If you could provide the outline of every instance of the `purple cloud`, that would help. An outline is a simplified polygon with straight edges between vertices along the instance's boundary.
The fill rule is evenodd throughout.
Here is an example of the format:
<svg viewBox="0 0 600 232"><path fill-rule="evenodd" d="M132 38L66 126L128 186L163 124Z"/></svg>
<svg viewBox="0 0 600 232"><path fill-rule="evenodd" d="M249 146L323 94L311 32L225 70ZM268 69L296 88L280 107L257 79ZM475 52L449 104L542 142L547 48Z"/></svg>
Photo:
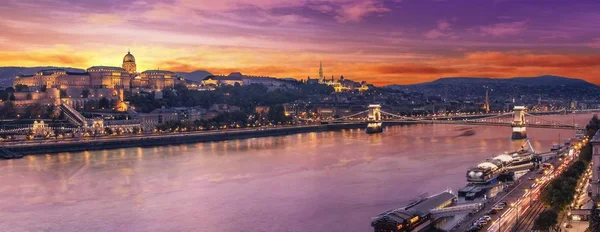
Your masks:
<svg viewBox="0 0 600 232"><path fill-rule="evenodd" d="M478 28L482 35L500 36L515 35L519 34L524 31L527 30L527 21L516 21L518 22L504 23L498 23L490 25L482 26Z"/></svg>

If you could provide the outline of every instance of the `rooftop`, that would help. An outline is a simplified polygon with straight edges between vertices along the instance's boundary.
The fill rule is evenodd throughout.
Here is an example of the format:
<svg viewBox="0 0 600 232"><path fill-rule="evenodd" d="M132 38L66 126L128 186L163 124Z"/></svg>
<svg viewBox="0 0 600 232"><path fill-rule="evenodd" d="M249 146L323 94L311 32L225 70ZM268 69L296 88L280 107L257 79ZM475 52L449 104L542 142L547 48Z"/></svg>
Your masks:
<svg viewBox="0 0 600 232"><path fill-rule="evenodd" d="M93 66L88 68L88 72L91 69L103 69L112 70L125 71L124 69L120 67L108 66Z"/></svg>
<svg viewBox="0 0 600 232"><path fill-rule="evenodd" d="M445 203L452 200L456 198L454 194L445 191L439 194L427 197L414 204L407 207L390 210L380 214L373 219L372 223L376 223L381 220L386 221L392 220L399 224L401 224L410 219L416 216L423 216L428 214L431 210L439 207Z"/></svg>
<svg viewBox="0 0 600 232"><path fill-rule="evenodd" d="M157 73L170 74L174 74L173 72L164 70L148 70L141 72L144 73Z"/></svg>

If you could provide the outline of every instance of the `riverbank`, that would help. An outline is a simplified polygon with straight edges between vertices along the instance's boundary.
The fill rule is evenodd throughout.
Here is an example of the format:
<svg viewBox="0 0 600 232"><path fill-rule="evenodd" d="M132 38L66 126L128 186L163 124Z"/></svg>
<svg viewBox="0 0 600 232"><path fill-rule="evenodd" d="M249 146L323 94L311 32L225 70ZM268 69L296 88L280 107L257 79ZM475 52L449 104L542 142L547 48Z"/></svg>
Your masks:
<svg viewBox="0 0 600 232"><path fill-rule="evenodd" d="M44 140L21 143L7 144L2 146L13 152L17 152L25 155L46 154L50 153L71 152L94 150L111 149L133 147L146 147L172 145L203 142L212 142L239 139L278 136L301 133L332 131L346 129L362 129L366 127L366 123L342 123L338 124L333 124L302 126L271 128L230 130L221 131L199 132L174 133L170 134L157 134L122 137L90 137L71 140Z"/></svg>

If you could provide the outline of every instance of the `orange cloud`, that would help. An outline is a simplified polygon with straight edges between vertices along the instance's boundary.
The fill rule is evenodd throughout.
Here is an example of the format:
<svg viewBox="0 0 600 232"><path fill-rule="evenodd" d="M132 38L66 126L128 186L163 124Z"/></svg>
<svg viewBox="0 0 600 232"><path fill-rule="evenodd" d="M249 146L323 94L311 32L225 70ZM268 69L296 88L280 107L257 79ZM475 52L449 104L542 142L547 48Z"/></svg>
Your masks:
<svg viewBox="0 0 600 232"><path fill-rule="evenodd" d="M88 57L77 54L59 53L53 53L35 52L31 53L13 52L0 52L0 65L9 66L61 66L80 67L85 66L88 61Z"/></svg>
<svg viewBox="0 0 600 232"><path fill-rule="evenodd" d="M584 55L546 54L526 52L474 52L452 57L437 56L414 58L403 57L414 57L409 54L395 55L375 55L359 53L325 54L307 51L290 54L289 50L204 46L193 46L177 48L159 46L137 47L133 46L131 51L136 57L139 71L159 68L165 70L190 72L197 70L205 70L215 74L228 74L232 72L241 72L245 74L296 78L317 77L319 61L323 61L325 76L329 77L333 75L337 78L342 75L346 78L358 81L364 80L377 85L398 84L407 84L434 80L441 77L454 76L492 77L532 76L550 74L582 78L594 83L600 83L600 69L597 68L600 63L600 55ZM106 46L101 49L87 48L56 47L51 49L28 51L0 51L0 65L13 66L66 66L84 68L94 65L103 65L120 66L126 50L123 46Z"/></svg>

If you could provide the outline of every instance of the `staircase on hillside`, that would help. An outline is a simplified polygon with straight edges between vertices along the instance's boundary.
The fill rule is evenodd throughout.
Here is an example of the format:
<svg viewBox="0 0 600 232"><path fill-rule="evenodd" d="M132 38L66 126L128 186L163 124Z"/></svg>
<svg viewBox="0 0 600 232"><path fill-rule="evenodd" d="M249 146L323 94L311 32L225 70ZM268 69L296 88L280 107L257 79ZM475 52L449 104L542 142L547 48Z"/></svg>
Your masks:
<svg viewBox="0 0 600 232"><path fill-rule="evenodd" d="M67 103L63 101L61 105L60 106L61 111L63 112L67 120L74 125L79 126L77 127L82 127L86 126L87 122L84 116L82 115L68 104Z"/></svg>

